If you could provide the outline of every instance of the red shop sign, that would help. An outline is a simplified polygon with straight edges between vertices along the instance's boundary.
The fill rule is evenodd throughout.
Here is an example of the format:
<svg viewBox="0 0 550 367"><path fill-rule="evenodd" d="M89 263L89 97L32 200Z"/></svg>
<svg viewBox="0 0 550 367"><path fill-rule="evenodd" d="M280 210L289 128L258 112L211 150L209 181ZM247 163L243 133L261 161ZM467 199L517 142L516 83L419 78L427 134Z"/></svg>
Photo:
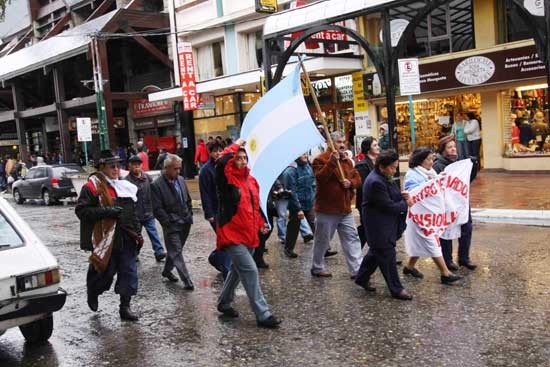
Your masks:
<svg viewBox="0 0 550 367"><path fill-rule="evenodd" d="M148 117L151 116L169 113L173 112L172 103L168 101L159 101L151 102L146 99L136 99L131 101L131 113L134 118Z"/></svg>
<svg viewBox="0 0 550 367"><path fill-rule="evenodd" d="M194 64L192 46L190 42L180 42L178 45L178 54L180 78L180 82L182 90L182 97L184 110L188 111L198 109L198 97L196 89L196 85L194 69Z"/></svg>

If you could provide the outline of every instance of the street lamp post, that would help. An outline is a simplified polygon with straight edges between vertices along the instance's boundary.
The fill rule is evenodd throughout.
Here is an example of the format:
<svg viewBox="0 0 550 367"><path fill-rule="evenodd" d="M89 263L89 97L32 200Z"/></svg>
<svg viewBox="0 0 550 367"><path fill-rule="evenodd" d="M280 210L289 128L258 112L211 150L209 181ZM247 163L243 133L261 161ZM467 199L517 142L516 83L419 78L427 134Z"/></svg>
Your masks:
<svg viewBox="0 0 550 367"><path fill-rule="evenodd" d="M94 35L92 38L92 54L93 67L94 87L96 99L97 113L99 133L100 147L101 150L106 150L110 149L108 131L107 124L106 109L103 91L103 82L101 64L101 57L99 53L97 37Z"/></svg>

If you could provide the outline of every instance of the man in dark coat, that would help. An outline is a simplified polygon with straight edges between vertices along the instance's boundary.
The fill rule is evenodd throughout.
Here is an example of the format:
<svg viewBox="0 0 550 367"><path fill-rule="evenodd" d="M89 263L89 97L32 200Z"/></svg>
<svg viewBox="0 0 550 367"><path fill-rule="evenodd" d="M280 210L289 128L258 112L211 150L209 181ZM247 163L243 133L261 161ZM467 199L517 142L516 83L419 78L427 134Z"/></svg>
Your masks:
<svg viewBox="0 0 550 367"><path fill-rule="evenodd" d="M378 157L375 166L375 170L367 178L363 186L363 200L362 207L364 220L368 223L366 230L366 236L369 249L362 262L355 281L359 285L363 287L368 291L376 291L369 283L370 277L379 266L393 297L404 300L409 300L413 297L405 290L400 281L396 263L396 242L400 235L400 221L407 212L409 203L412 204L407 193L402 194L393 180L399 161L397 153L393 150L382 151Z"/></svg>
<svg viewBox="0 0 550 367"><path fill-rule="evenodd" d="M183 256L182 251L189 233L193 221L192 216L192 201L185 180L180 175L182 164L182 159L173 154L167 154L164 164L162 175L155 180L151 186L153 202L153 212L156 218L162 225L165 243L167 251L167 258L162 276L173 282L177 282L178 278L170 271L175 267L180 277L184 284L184 289L189 290L194 290L194 286L187 269Z"/></svg>
<svg viewBox="0 0 550 367"><path fill-rule="evenodd" d="M216 230L216 215L218 208L218 201L216 191L216 180L215 163L219 156L223 150L223 147L217 143L212 143L209 147L210 159L201 168L199 174L199 186L201 201L205 219L209 222L215 233ZM225 251L220 251L216 249L210 254L208 259L210 264L220 272L222 273L224 279L226 278L231 266L231 260Z"/></svg>
<svg viewBox="0 0 550 367"><path fill-rule="evenodd" d="M138 249L143 243L143 239L139 234L139 224L135 211L135 207L137 200L137 187L127 181L118 179L120 171L120 157L112 155L111 151L103 151L99 160L98 172L91 174L88 181L82 188L75 210L76 214L80 220L80 245L83 250L92 251L87 276L87 303L92 311L98 311L98 296L111 287L115 273L118 277L115 286L115 293L120 294L120 316L122 320L137 321L138 317L130 308L131 297L137 293L138 279L136 260Z"/></svg>
<svg viewBox="0 0 550 367"><path fill-rule="evenodd" d="M150 239L156 261L159 262L166 258L166 254L160 241L160 237L157 230L155 218L153 214L153 210L151 196L151 185L152 181L151 177L142 171L142 159L137 155L133 155L128 159L129 167L129 173L125 179L138 187L138 194L137 192L138 201L136 207L136 212L139 220L142 227L145 227L147 233ZM141 234L141 227L139 232Z"/></svg>

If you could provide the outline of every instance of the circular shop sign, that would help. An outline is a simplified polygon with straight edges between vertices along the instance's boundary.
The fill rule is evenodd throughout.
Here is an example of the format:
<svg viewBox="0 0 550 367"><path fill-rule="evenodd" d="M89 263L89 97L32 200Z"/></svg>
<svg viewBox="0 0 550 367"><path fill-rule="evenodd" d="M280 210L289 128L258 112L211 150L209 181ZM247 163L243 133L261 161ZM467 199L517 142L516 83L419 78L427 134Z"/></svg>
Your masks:
<svg viewBox="0 0 550 367"><path fill-rule="evenodd" d="M469 57L458 64L455 70L455 76L458 81L466 85L478 85L486 82L495 74L495 63L490 59L483 56L475 56L473 57Z"/></svg>
<svg viewBox="0 0 550 367"><path fill-rule="evenodd" d="M524 6L532 15L537 16L544 16L545 11L544 10L544 0L524 0Z"/></svg>

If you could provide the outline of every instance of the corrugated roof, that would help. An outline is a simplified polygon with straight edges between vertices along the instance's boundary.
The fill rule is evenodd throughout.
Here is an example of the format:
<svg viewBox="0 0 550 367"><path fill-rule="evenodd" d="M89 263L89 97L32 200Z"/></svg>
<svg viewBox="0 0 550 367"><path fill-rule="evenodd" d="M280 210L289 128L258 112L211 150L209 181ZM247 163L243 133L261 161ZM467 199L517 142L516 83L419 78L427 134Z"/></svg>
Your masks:
<svg viewBox="0 0 550 367"><path fill-rule="evenodd" d="M83 53L87 51L88 46L91 40L90 35L102 30L105 25L111 20L118 10L114 10L106 14L81 25L61 33L58 35L16 52L0 59L0 80L7 80L12 78L40 68Z"/></svg>
<svg viewBox="0 0 550 367"><path fill-rule="evenodd" d="M285 31L291 31L296 28L305 29L317 22L346 15L355 13L359 11L374 8L394 2L397 0L325 0L282 12L269 16L266 21L263 32L265 37L274 34Z"/></svg>
<svg viewBox="0 0 550 367"><path fill-rule="evenodd" d="M11 3L7 4L6 9L4 20L0 22L0 39L3 39L15 34L31 25L30 16L27 1L19 0L11 1Z"/></svg>

